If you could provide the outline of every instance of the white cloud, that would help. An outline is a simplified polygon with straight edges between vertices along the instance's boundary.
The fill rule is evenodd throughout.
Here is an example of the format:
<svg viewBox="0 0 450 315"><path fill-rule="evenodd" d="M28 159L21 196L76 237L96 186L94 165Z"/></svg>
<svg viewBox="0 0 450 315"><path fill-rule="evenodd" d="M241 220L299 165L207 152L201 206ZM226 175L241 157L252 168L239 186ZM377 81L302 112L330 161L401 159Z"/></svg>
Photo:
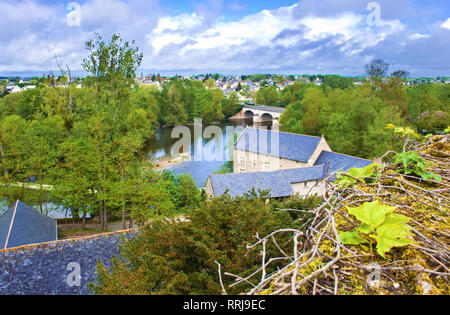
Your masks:
<svg viewBox="0 0 450 315"><path fill-rule="evenodd" d="M161 66L161 60L165 60L173 67L183 68L187 66L207 66L205 61L210 60L210 66L239 70L248 67L256 68L261 67L267 67L272 68L283 67L293 62L286 60L282 60L281 53L277 56L272 56L272 62L268 60L268 50L296 49L298 59L303 60L313 59L317 51L321 49L319 42L326 42L331 45L330 49L339 49L342 54L353 55L357 54L369 47L375 46L390 35L405 30L405 26L398 20L390 20L382 21L380 26L368 29L365 23L367 18L361 14L346 12L333 16L327 16L323 17L311 14L300 17L296 14L299 4L274 10L263 10L235 21L219 20L212 24L208 24L200 18L196 18L194 23L187 23L182 21L190 21L194 16L182 15L161 17L158 22L158 26L148 37L149 41L153 47L155 55L148 60L157 60ZM266 50L266 56L256 55L252 58L241 58L256 53L259 49ZM156 62L145 64L149 68L157 67ZM167 54L176 53L178 58L170 58ZM236 56L243 59L241 63L236 63Z"/></svg>
<svg viewBox="0 0 450 315"><path fill-rule="evenodd" d="M74 70L81 70L81 61L87 54L84 48L84 42L93 37L93 32L99 32L107 41L113 33L119 32L125 40L134 40L144 54L142 71L174 70L251 72L267 70L316 73L324 71L345 74L363 73L364 65L374 57L379 57L392 64L409 61L401 66L414 74L414 68L442 69L441 74L450 68L449 61L443 57L449 55L448 34L450 20L437 22L427 27L427 31L407 27L394 13L407 4L410 0L400 0L399 4L394 4L387 0L379 0L382 7L380 26L368 27L366 6L359 0L346 0L340 3L330 0L318 3L314 0L303 0L294 5L271 10L264 10L232 20L220 10L241 3L237 0L223 6L220 1L213 1L214 7L200 6L196 12L174 13L168 8L161 7L159 0L85 0L82 5L81 27L67 27L65 4L44 4L37 0L0 0L0 28L5 31L0 33L0 71L40 70L45 71L57 68L53 56L58 55ZM236 11L243 10L244 6L234 7Z"/></svg>
<svg viewBox="0 0 450 315"><path fill-rule="evenodd" d="M426 34L415 33L415 34L410 35L409 38L415 40L424 38L428 38L431 36Z"/></svg>
<svg viewBox="0 0 450 315"><path fill-rule="evenodd" d="M450 18L449 18L442 24L441 25L442 28L450 29Z"/></svg>

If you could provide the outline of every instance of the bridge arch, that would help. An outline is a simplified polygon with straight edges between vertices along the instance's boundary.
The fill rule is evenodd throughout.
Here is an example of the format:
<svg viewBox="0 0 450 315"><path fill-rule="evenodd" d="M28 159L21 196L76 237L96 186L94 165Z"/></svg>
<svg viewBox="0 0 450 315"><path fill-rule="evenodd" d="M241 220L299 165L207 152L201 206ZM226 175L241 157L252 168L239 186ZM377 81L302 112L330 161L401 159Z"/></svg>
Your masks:
<svg viewBox="0 0 450 315"><path fill-rule="evenodd" d="M245 108L243 113L245 118L254 118L255 114L252 110L247 110Z"/></svg>
<svg viewBox="0 0 450 315"><path fill-rule="evenodd" d="M273 115L269 113L263 113L260 117L260 121L262 122L273 121L274 119Z"/></svg>

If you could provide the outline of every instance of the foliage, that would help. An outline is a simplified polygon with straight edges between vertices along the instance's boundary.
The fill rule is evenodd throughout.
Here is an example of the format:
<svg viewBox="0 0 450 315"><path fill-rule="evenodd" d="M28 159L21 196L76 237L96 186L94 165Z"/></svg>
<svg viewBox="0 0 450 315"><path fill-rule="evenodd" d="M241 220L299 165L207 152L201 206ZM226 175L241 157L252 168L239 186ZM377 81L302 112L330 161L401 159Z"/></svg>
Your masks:
<svg viewBox="0 0 450 315"><path fill-rule="evenodd" d="M410 174L414 174L424 179L435 180L440 182L442 180L441 176L437 175L432 172L426 170L428 166L431 166L431 164L426 162L421 158L417 152L404 152L394 155L394 164L402 164L403 169L396 171L401 172L407 175Z"/></svg>
<svg viewBox="0 0 450 315"><path fill-rule="evenodd" d="M408 127L404 128L405 127L397 127L392 124L389 124L384 128L388 130L393 130L395 134L396 134L400 135L402 139L404 139L408 137L413 137L417 139L422 139L422 136L412 129Z"/></svg>
<svg viewBox="0 0 450 315"><path fill-rule="evenodd" d="M375 163L362 168L353 168L346 172L338 172L336 175L337 178L335 182L337 185L341 185L343 186L359 182L364 182L368 183L373 181L377 176L376 169L382 165Z"/></svg>
<svg viewBox="0 0 450 315"><path fill-rule="evenodd" d="M366 65L366 72L368 76L374 78L378 78L383 76L386 74L389 67L389 64L385 63L383 60L379 59L375 59L370 62L370 63Z"/></svg>
<svg viewBox="0 0 450 315"><path fill-rule="evenodd" d="M225 162L215 174L226 174L233 173L233 161L227 161L229 162Z"/></svg>
<svg viewBox="0 0 450 315"><path fill-rule="evenodd" d="M258 238L249 248L255 251L264 251L264 247L273 242L272 237L287 234L291 236L291 249L296 255L292 256L283 249L261 261L258 271L264 272L270 264L265 263L277 258L288 258L279 270L262 277L250 276L244 279L238 279L232 284L237 284L246 281L252 281L256 285L244 293L251 294L314 294L328 295L349 294L390 294L399 295L426 294L445 295L449 293L448 278L450 274L447 267L450 262L448 255L449 247L448 231L449 195L448 185L450 180L448 176L450 143L448 135L428 137L420 142L412 138L407 149L416 152L427 164L432 163L433 172L442 177L441 182L422 179L418 181L411 176L397 172L400 166L388 158L390 151L384 155L385 164L376 174L376 178L344 186L326 182L323 202L310 211L292 210L307 215L304 220L299 220L294 228L284 227L272 233Z"/></svg>
<svg viewBox="0 0 450 315"><path fill-rule="evenodd" d="M377 243L377 252L385 259L385 253L394 247L403 246L411 244L411 240L406 236L413 235L408 232L412 229L408 226L404 224L410 220L407 217L394 213L395 207L384 205L376 201L372 202L367 202L358 207L347 207L349 214L354 215L362 224L355 230L348 232L341 232L339 236L343 244L354 245L369 243L364 236L375 239Z"/></svg>
<svg viewBox="0 0 450 315"><path fill-rule="evenodd" d="M252 266L259 258L258 254L244 255L247 251L246 244L252 239L252 235L269 233L281 226L291 226L292 221L287 213L272 211L263 198L249 199L242 197L232 198L227 195L203 202L187 216L188 221L158 220L141 229L137 237L123 244L120 258L115 259L111 267L107 268L100 263L97 269L99 284L91 286L96 294L221 294L221 289L216 261L220 261L223 267L235 274L242 276L249 273L246 269ZM237 293L247 289L249 285L243 284L233 288L231 292ZM284 236L277 239L281 245L286 240ZM230 284L232 279L224 278L224 285ZM276 248L271 247L267 249L271 254Z"/></svg>

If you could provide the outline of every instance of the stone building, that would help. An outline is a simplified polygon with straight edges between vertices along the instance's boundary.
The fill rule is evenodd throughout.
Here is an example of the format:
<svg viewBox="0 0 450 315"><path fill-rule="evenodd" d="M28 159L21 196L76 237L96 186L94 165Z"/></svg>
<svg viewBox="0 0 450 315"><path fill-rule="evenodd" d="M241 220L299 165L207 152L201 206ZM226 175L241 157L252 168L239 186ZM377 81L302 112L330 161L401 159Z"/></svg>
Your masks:
<svg viewBox="0 0 450 315"><path fill-rule="evenodd" d="M219 196L226 192L232 196L241 195L255 187L255 191L269 189L272 198L288 197L296 194L305 195L322 194L324 189L323 179L338 171L347 171L352 168L364 167L370 165L372 161L333 152L324 138L262 129L246 128L235 143L233 155L234 173L221 175L209 175L206 185L206 191L209 196Z"/></svg>

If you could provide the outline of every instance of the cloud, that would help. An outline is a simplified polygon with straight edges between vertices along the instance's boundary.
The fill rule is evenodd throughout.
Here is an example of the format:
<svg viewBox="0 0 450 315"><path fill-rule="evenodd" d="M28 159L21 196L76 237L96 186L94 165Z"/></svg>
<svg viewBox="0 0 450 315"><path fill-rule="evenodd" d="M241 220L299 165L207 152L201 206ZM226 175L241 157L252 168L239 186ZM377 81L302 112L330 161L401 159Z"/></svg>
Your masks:
<svg viewBox="0 0 450 315"><path fill-rule="evenodd" d="M46 71L57 68L53 56L58 55L74 70L81 70L81 60L88 54L84 49L84 42L93 37L94 32L98 32L106 39L118 31L126 41L135 39L144 56L141 72L156 72L185 70L195 72L258 72L265 71L299 73L333 73L354 75L363 73L365 64L375 57L381 58L395 67L403 68L415 75L448 73L450 69L449 61L444 57L450 55L450 19L432 18L436 8L431 5L420 11L426 13L426 19L421 16L410 0L391 1L380 0L380 23L375 27L367 24L367 1L357 0L325 1L302 0L292 5L231 18L223 13L230 10L243 13L246 4L241 1L212 0L204 2L194 1L194 10L175 11L156 0L86 0L81 5L81 27L69 27L66 22L66 3L45 4L37 0L0 0L0 27L6 31L0 33L0 72L33 70Z"/></svg>
<svg viewBox="0 0 450 315"><path fill-rule="evenodd" d="M442 24L441 25L442 28L450 29L450 18L449 18Z"/></svg>
<svg viewBox="0 0 450 315"><path fill-rule="evenodd" d="M304 64L308 63L308 69L314 71L327 69L325 57L332 59L347 56L352 58L369 47L375 46L392 34L403 31L407 28L398 20L382 20L380 26L375 28L367 28L365 15L342 11L334 15L319 16L308 14L299 18L298 13L299 3L288 7L284 7L274 10L263 10L255 14L249 15L235 21L227 21L219 20L214 25L205 26L198 20L194 27L179 28L180 23L175 22L187 16L167 17L160 18L159 24L178 26L163 31L158 27L148 37L154 49L155 55L151 59L163 64L170 59L170 66L181 69L191 67L195 65L201 69L213 66L217 69L225 69L239 71L244 71L248 69L286 69L291 66L292 70L301 71L306 68ZM178 48L176 61L167 56L173 48L173 44L182 44ZM151 69L157 65L150 63L145 65ZM170 45L170 49L163 48ZM316 65L315 69L309 65Z"/></svg>

